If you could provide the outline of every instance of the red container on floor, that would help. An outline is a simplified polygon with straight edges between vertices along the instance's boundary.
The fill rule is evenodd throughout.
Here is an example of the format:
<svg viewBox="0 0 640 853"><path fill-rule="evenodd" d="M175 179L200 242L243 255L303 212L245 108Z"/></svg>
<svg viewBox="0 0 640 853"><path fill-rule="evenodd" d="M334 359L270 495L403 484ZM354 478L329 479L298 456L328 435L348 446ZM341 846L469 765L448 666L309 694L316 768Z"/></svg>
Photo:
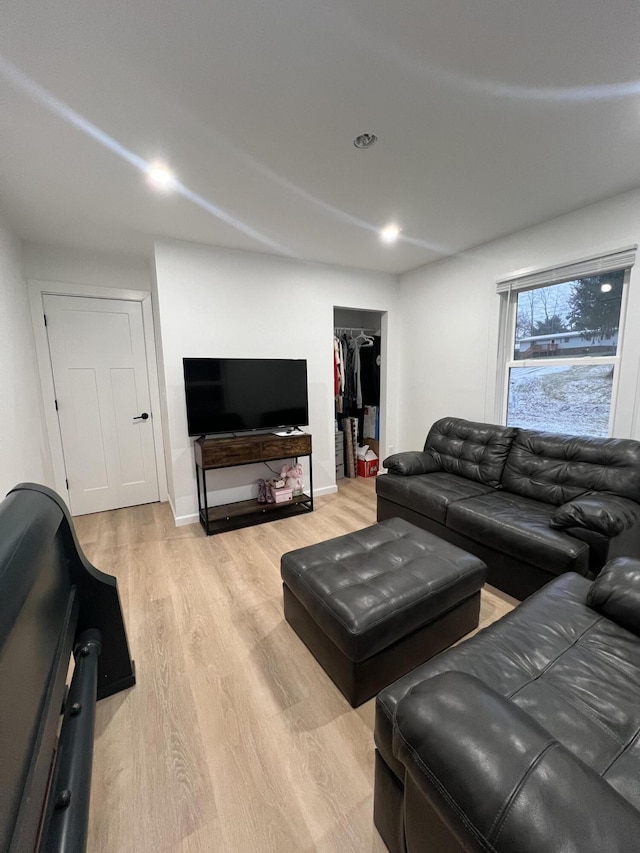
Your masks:
<svg viewBox="0 0 640 853"><path fill-rule="evenodd" d="M357 459L357 474L361 477L373 477L377 475L379 468L379 459L368 460Z"/></svg>

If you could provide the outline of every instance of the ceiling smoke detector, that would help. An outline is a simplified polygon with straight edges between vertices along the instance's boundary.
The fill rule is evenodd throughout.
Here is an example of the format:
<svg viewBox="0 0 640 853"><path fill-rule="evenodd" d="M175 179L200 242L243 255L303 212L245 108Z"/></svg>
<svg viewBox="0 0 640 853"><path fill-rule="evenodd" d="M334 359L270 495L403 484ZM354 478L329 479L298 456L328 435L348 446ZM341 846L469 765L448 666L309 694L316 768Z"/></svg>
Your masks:
<svg viewBox="0 0 640 853"><path fill-rule="evenodd" d="M374 134L366 133L360 135L356 137L353 143L355 147L361 150L367 149L373 146L377 141L377 136Z"/></svg>

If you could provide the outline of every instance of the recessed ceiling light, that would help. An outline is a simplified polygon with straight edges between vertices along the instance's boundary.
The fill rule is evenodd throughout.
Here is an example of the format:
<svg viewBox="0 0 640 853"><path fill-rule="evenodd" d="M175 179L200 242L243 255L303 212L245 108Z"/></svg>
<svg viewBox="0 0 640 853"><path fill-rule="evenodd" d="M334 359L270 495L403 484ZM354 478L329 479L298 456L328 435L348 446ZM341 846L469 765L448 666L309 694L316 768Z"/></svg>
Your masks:
<svg viewBox="0 0 640 853"><path fill-rule="evenodd" d="M603 283L600 288L601 292L603 293L607 293L611 291L612 289L612 284L610 283Z"/></svg>
<svg viewBox="0 0 640 853"><path fill-rule="evenodd" d="M147 178L151 184L158 188L168 190L175 184L175 176L163 163L151 163L147 170Z"/></svg>
<svg viewBox="0 0 640 853"><path fill-rule="evenodd" d="M353 143L355 147L361 150L367 149L373 146L377 141L377 137L375 134L365 133L356 137Z"/></svg>
<svg viewBox="0 0 640 853"><path fill-rule="evenodd" d="M381 229L380 233L380 237L382 241L389 243L394 243L398 239L400 232L400 228L394 224L390 224Z"/></svg>

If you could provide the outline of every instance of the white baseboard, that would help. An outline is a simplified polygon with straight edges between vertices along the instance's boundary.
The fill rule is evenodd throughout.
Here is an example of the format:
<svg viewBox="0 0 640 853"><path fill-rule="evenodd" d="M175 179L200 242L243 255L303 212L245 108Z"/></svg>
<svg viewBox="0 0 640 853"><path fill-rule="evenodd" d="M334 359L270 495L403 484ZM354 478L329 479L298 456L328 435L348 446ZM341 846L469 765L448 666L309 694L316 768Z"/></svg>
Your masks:
<svg viewBox="0 0 640 853"><path fill-rule="evenodd" d="M314 489L314 498L326 495L331 494L337 493L338 489L337 485L331 485L325 487Z"/></svg>
<svg viewBox="0 0 640 853"><path fill-rule="evenodd" d="M195 514L191 514L178 517L174 516L174 522L176 527L184 526L195 523L199 522L199 517L198 513L193 513Z"/></svg>
<svg viewBox="0 0 640 853"><path fill-rule="evenodd" d="M181 516L177 516L173 503L169 495L167 499L174 519L174 523L176 527L184 526L199 522L199 517L198 513Z"/></svg>

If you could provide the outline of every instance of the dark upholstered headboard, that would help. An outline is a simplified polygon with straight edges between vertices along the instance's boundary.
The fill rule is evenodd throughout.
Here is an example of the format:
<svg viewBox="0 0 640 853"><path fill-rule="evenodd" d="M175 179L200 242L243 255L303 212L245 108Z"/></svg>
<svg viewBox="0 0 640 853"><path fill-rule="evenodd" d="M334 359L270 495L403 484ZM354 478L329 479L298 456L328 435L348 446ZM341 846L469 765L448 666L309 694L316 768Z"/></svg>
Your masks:
<svg viewBox="0 0 640 853"><path fill-rule="evenodd" d="M134 685L135 679L115 578L99 571L87 561L79 546L69 512L58 495L46 487L28 483L16 486L0 505L0 852L85 850L95 709L95 700ZM72 652L75 656L74 676L67 696L66 683Z"/></svg>

